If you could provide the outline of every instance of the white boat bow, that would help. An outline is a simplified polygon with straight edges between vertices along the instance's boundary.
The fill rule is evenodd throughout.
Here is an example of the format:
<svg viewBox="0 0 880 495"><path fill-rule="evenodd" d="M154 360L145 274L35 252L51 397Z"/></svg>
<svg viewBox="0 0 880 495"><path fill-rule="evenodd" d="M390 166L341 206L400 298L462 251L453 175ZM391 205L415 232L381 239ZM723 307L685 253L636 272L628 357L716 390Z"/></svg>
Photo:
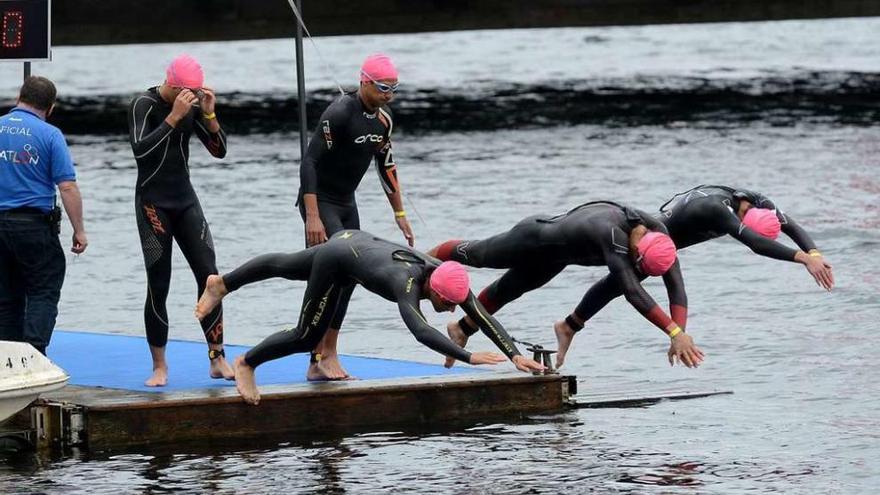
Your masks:
<svg viewBox="0 0 880 495"><path fill-rule="evenodd" d="M0 341L0 422L4 421L28 405L41 394L61 388L67 384L69 377L66 372L40 353L29 344L20 342Z"/></svg>

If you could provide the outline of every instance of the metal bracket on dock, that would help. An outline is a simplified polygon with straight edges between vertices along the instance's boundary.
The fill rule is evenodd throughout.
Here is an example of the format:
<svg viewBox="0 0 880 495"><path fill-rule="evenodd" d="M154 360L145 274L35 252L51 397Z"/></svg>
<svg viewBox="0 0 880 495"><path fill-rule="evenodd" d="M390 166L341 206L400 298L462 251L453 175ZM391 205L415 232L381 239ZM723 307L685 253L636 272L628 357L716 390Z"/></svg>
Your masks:
<svg viewBox="0 0 880 495"><path fill-rule="evenodd" d="M558 372L554 369L551 358L552 354L556 353L557 351L546 349L544 349L542 345L523 342L522 343L528 345L527 350L533 353L533 359L539 363L543 364L545 367L544 373L538 372L532 372L536 375L545 374L557 374Z"/></svg>
<svg viewBox="0 0 880 495"><path fill-rule="evenodd" d="M61 448L79 445L85 442L84 429L84 416L82 407L72 404L47 400L39 400L31 408L31 424L35 434L34 443L37 448Z"/></svg>

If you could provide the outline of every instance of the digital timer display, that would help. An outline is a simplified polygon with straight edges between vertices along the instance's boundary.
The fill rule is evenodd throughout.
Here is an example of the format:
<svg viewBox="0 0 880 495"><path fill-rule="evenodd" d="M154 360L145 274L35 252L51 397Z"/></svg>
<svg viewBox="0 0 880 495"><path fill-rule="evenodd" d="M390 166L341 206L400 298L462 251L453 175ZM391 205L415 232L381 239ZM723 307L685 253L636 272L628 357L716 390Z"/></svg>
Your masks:
<svg viewBox="0 0 880 495"><path fill-rule="evenodd" d="M3 13L2 37L2 46L5 48L20 48L22 45L22 36L23 16L22 12L14 11L8 11Z"/></svg>
<svg viewBox="0 0 880 495"><path fill-rule="evenodd" d="M26 61L31 60L48 60L50 56L50 13L51 7L50 0L0 0L0 42L0 60Z"/></svg>

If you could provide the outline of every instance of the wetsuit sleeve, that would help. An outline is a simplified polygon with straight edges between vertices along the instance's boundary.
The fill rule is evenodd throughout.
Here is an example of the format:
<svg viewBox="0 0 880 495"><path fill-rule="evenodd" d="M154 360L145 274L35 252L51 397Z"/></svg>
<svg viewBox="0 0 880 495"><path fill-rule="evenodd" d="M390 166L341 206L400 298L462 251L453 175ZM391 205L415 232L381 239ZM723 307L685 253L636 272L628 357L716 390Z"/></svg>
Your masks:
<svg viewBox="0 0 880 495"><path fill-rule="evenodd" d="M195 124L194 131L210 154L217 158L224 158L227 152L226 141L226 135L221 127L217 133L213 133L208 130L201 121L200 115L194 120Z"/></svg>
<svg viewBox="0 0 880 495"><path fill-rule="evenodd" d="M489 313L477 299L472 292L469 292L466 301L460 305L463 310L479 327L486 336L510 359L517 355L521 354L515 345L512 339L501 324Z"/></svg>
<svg viewBox="0 0 880 495"><path fill-rule="evenodd" d="M670 313L672 320L684 330L686 329L687 319L687 296L680 267L680 261L677 259L673 265L663 276L663 280L666 287L670 306Z"/></svg>
<svg viewBox="0 0 880 495"><path fill-rule="evenodd" d="M796 251L780 243L762 236L744 225L736 214L723 205L719 204L715 214L718 218L719 225L718 229L729 234L736 239L748 247L757 254L768 257L785 261L794 261Z"/></svg>
<svg viewBox="0 0 880 495"><path fill-rule="evenodd" d="M302 194L317 194L318 177L317 167L322 157L332 150L333 146L338 146L341 142L346 131L345 127L346 119L341 107L331 104L321 116L320 121L310 140L304 157L300 166L300 186Z"/></svg>
<svg viewBox="0 0 880 495"><path fill-rule="evenodd" d="M671 318L667 315L641 285L638 275L628 253L623 250L618 251L612 241L604 245L605 257L612 279L614 279L629 303L641 314L664 332L668 332L668 328L672 322ZM611 238L627 238L626 234L620 229L616 229L615 235Z"/></svg>
<svg viewBox="0 0 880 495"><path fill-rule="evenodd" d="M420 343L439 353L470 364L471 353L463 349L454 343L427 322L419 307L419 300L417 290L407 294L398 296L398 305L401 316L406 326Z"/></svg>
<svg viewBox="0 0 880 495"><path fill-rule="evenodd" d="M393 123L391 113L381 108L379 112L379 117L386 127L386 130L382 146L375 155L376 167L383 188L386 194L391 194L397 192L399 188L396 166L392 154L392 144L391 137L393 129Z"/></svg>
<svg viewBox="0 0 880 495"><path fill-rule="evenodd" d="M804 252L808 252L817 248L816 244L803 228L791 217L778 210L777 211L777 215L780 221L782 232L784 233L796 243Z"/></svg>
<svg viewBox="0 0 880 495"><path fill-rule="evenodd" d="M139 96L132 103L129 110L128 121L130 128L130 141L135 157L139 159L160 148L160 146L170 135L174 131L173 127L163 120L159 126L152 128L150 123L147 118L150 112L154 110L154 101L149 96Z"/></svg>

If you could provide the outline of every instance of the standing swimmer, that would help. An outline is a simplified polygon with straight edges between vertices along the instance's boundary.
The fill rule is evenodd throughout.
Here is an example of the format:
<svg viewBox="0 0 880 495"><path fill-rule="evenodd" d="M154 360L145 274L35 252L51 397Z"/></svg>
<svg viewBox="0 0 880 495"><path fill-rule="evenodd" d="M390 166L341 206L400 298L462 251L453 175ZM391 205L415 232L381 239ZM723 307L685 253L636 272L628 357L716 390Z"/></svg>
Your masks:
<svg viewBox="0 0 880 495"><path fill-rule="evenodd" d="M300 166L300 185L298 203L305 225L306 247L322 243L335 233L344 229L360 229L360 224L355 192L371 162L375 160L378 175L393 211L395 220L410 246L414 246L414 237L403 207L401 190L393 157L391 139L393 128L392 114L387 105L391 102L398 87L398 71L389 57L380 53L365 58L360 73L360 85L357 92L343 95L324 110ZM340 294L334 317L326 336L312 352L307 376L308 380L343 379L349 376L338 361L337 346L338 336L354 286Z"/></svg>
<svg viewBox="0 0 880 495"><path fill-rule="evenodd" d="M204 71L195 59L187 55L180 55L168 65L165 82L135 97L130 106L128 116L131 145L137 162L138 172L135 197L136 217L147 274L147 293L144 311L145 328L153 363L152 376L144 382L148 386L163 386L167 384L168 370L165 354L169 326L166 305L171 277L172 239L176 240L196 279L199 295L203 291L208 275L217 273L213 240L197 196L190 181L188 162L190 137L194 132L213 157L222 158L226 155L226 137L216 117L214 91L204 85ZM223 330L222 307L218 306L201 324L209 348L210 374L212 378L234 379L233 370L225 359L223 347Z"/></svg>

